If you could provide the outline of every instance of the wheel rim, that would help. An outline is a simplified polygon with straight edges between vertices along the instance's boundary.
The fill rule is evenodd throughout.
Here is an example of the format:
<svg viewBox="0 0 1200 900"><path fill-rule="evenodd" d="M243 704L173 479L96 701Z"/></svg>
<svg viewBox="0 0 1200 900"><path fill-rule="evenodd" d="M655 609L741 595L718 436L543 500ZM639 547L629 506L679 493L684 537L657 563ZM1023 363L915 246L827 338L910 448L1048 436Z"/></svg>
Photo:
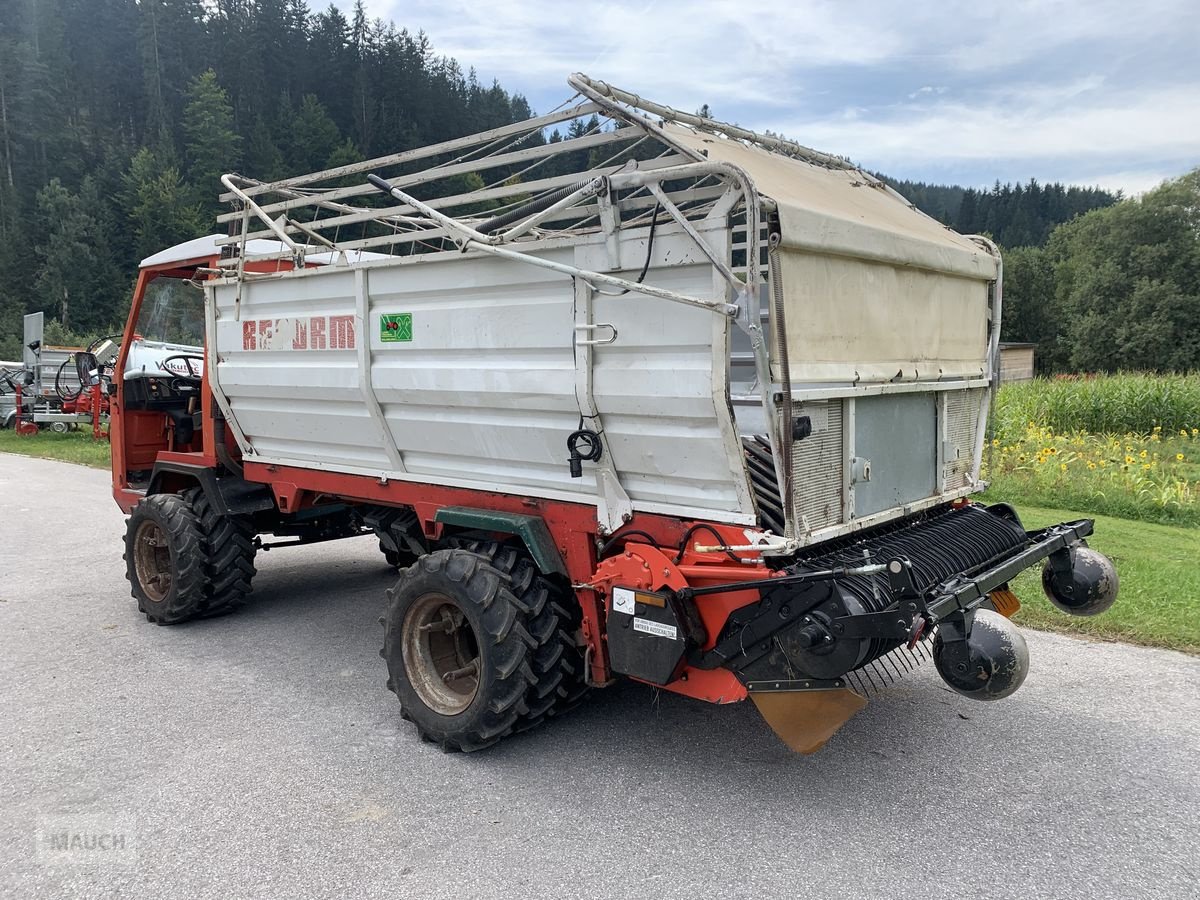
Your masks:
<svg viewBox="0 0 1200 900"><path fill-rule="evenodd" d="M148 598L154 602L162 602L170 591L171 584L170 552L165 533L159 525L152 521L144 521L139 526L134 537L134 557L135 569L139 583Z"/></svg>
<svg viewBox="0 0 1200 900"><path fill-rule="evenodd" d="M446 716L458 715L469 707L478 693L480 663L478 645L474 632L461 609L450 597L440 593L429 593L418 598L406 613L403 631L404 665L409 682L423 703L438 714Z"/></svg>

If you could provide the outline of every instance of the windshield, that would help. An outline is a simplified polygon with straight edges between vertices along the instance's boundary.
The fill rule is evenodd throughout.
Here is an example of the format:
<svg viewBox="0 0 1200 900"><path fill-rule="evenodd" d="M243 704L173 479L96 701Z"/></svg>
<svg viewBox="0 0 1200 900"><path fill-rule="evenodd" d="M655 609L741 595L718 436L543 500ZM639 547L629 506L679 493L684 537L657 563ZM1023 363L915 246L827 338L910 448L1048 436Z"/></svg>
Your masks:
<svg viewBox="0 0 1200 900"><path fill-rule="evenodd" d="M182 279L160 276L147 286L137 323L136 331L144 340L202 348L204 341L204 295L202 290Z"/></svg>

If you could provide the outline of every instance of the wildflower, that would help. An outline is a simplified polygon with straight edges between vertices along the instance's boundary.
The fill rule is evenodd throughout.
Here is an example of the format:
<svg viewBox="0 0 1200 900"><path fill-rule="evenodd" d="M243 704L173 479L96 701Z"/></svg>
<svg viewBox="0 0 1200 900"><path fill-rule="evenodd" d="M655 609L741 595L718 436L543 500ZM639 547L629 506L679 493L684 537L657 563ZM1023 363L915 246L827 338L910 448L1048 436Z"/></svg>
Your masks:
<svg viewBox="0 0 1200 900"><path fill-rule="evenodd" d="M1142 464L1142 470L1149 470L1152 468L1151 464Z"/></svg>
<svg viewBox="0 0 1200 900"><path fill-rule="evenodd" d="M1087 464L1089 470L1094 470L1097 468L1097 464L1089 461Z"/></svg>
<svg viewBox="0 0 1200 900"><path fill-rule="evenodd" d="M1060 466L1060 471L1064 471L1063 472L1067 471L1068 467L1069 466L1065 463L1061 463Z"/></svg>
<svg viewBox="0 0 1200 900"><path fill-rule="evenodd" d="M1184 454L1182 453L1177 453L1175 457L1177 461L1183 461L1184 459Z"/></svg>
<svg viewBox="0 0 1200 900"><path fill-rule="evenodd" d="M1126 465L1131 464L1134 462L1134 457L1130 455L1126 455L1125 460Z"/></svg>

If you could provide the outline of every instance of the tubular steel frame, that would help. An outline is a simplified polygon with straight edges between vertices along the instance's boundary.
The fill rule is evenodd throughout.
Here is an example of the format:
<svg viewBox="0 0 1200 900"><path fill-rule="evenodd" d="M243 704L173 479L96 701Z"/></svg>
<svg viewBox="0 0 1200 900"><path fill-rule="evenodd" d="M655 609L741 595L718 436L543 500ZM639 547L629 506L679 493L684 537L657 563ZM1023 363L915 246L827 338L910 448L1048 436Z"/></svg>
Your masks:
<svg viewBox="0 0 1200 900"><path fill-rule="evenodd" d="M784 424L793 402L826 394L847 397L916 389L916 385L793 385L771 378L772 353L785 374L787 341L782 316L772 316L776 340L766 340L760 285L780 288L777 275L770 277L764 225L776 206L737 165L712 161L671 137L663 122L710 133L825 168L862 172L852 162L785 139L675 110L577 73L567 80L577 94L549 114L441 143L274 182L263 182L232 173L221 178L233 210L218 217L231 231L219 241L230 255L219 264L240 284L251 278L277 277L247 270L247 241L270 237L281 242L280 256L290 256L296 269L305 266L305 255L315 245L345 266L348 252L373 249L396 257L398 262L426 262L447 254L489 255L548 269L576 279L598 294L642 294L705 309L731 318L750 338L757 387L789 540L802 533L792 502L791 432ZM725 298L696 297L618 276L619 231L649 227L664 212L711 262L726 288ZM997 379L1001 282L999 273L992 293L987 376L970 380L970 386L986 386L968 489L955 492L955 497L977 490L988 410ZM610 271L593 271L548 259L533 252L597 233L605 234ZM746 257L744 266L720 257L700 235L696 223L720 223L745 237L732 246ZM593 116L599 123L559 141L545 139L545 128ZM910 207L907 199L864 172L863 177ZM974 240L999 260L997 248L984 237ZM927 389L945 390L950 384L930 384ZM378 206L381 194L396 203ZM869 518L888 518L890 510ZM948 499L944 492L929 503Z"/></svg>

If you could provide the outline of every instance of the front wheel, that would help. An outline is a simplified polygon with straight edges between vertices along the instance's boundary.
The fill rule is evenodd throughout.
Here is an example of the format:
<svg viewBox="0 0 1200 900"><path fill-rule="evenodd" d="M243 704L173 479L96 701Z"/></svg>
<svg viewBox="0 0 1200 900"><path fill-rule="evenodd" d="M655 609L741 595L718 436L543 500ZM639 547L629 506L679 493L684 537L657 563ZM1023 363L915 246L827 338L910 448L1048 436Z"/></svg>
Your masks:
<svg viewBox="0 0 1200 900"><path fill-rule="evenodd" d="M135 507L128 521L125 542L126 573L139 608L150 621L163 625L183 622L200 614L206 603L204 560L204 535L198 518L190 503L177 494L157 494L145 498Z"/></svg>

